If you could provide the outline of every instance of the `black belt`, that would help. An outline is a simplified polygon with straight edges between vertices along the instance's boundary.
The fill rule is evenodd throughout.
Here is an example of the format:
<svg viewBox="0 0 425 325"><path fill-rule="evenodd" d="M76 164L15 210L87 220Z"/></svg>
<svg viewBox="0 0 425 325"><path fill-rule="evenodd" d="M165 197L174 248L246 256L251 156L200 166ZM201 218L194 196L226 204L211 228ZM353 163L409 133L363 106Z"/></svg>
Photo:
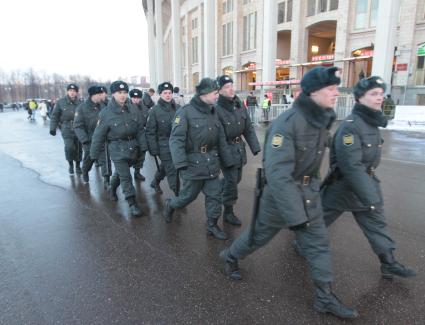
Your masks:
<svg viewBox="0 0 425 325"><path fill-rule="evenodd" d="M109 140L109 142L118 141L129 141L137 139L133 136L129 136L124 138L118 139L113 139Z"/></svg>
<svg viewBox="0 0 425 325"><path fill-rule="evenodd" d="M311 183L312 177L307 175L305 176L301 176L299 180L300 183L305 186L309 185Z"/></svg>
<svg viewBox="0 0 425 325"><path fill-rule="evenodd" d="M232 139L228 140L230 141L227 141L233 144L237 144L241 142L242 141L241 137L237 136L239 137L236 137Z"/></svg>
<svg viewBox="0 0 425 325"><path fill-rule="evenodd" d="M193 150L192 153L201 153L206 154L204 153L210 152L217 149L215 148L217 147L208 147L208 145L206 145L199 147L199 148L198 152L197 150Z"/></svg>

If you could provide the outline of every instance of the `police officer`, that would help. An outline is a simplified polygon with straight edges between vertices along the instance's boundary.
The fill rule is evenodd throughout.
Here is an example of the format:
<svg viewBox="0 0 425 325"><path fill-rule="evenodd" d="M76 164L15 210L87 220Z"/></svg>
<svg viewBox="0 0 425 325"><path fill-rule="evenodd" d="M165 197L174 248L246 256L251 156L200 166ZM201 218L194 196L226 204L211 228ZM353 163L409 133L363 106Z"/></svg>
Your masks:
<svg viewBox="0 0 425 325"><path fill-rule="evenodd" d="M178 208L182 208L195 200L200 192L204 192L207 220L207 234L221 240L227 239L227 235L220 228L217 223L221 213L221 183L218 177L220 173L220 163L225 167L230 167L235 163L227 144L222 124L220 122L214 105L218 96L218 86L216 81L209 78L203 78L197 86L195 95L188 104L179 109L176 114L170 139L170 148L175 167L180 170L183 181L183 187L179 196L167 201L164 215L166 222L171 222L173 211Z"/></svg>
<svg viewBox="0 0 425 325"><path fill-rule="evenodd" d="M354 88L355 104L351 114L339 127L334 137L330 157L331 172L325 183L322 195L322 199L324 210L324 219L327 226L331 225L344 211L351 211L356 221L367 238L374 252L378 256L381 263L381 270L383 278L390 278L394 276L409 277L416 275L415 271L402 265L396 261L393 255L395 244L389 234L384 214L382 193L379 180L374 173L380 162L383 142L378 128L387 126L387 120L381 110L382 103L386 85L380 77L373 76L359 81Z"/></svg>
<svg viewBox="0 0 425 325"><path fill-rule="evenodd" d="M356 311L343 305L330 290L333 279L330 250L327 230L324 224L319 192L320 180L318 176L327 140L328 130L335 117L333 107L339 94L337 86L341 80L336 74L337 68L317 67L306 73L301 82L302 92L294 103L293 108L283 113L275 120L267 131L264 146L263 164L265 176L265 184L259 204L259 213L251 233L249 229L244 232L227 248L220 253L220 257L225 261L225 273L233 279L240 280L241 276L238 266L238 260L247 256L270 241L282 228L288 228L293 231L308 263L313 280L316 287L315 310L322 313L331 313L342 318L353 318L359 316Z"/></svg>
<svg viewBox="0 0 425 325"><path fill-rule="evenodd" d="M100 112L103 104L102 99L103 89L99 86L95 85L88 88L89 97L86 101L79 105L75 114L74 123L74 129L77 136L83 147L84 153L82 169L83 174L82 174L84 182L89 183L89 174L88 174L92 167L94 162L90 157L90 152L91 140L96 127ZM101 167L102 176L104 177L104 183L106 187L109 182L109 178L111 175L106 165L106 159L104 150L102 150L99 159Z"/></svg>
<svg viewBox="0 0 425 325"><path fill-rule="evenodd" d="M80 165L82 153L82 147L74 131L74 118L77 106L80 104L77 97L79 88L76 84L69 84L67 87L67 95L57 101L52 113L50 123L50 134L55 137L56 133L56 129L59 128L64 142L65 156L69 164L69 174L74 175L74 167L73 163L75 160L75 170L77 174L81 174L82 172Z"/></svg>
<svg viewBox="0 0 425 325"><path fill-rule="evenodd" d="M132 103L138 108L141 120L144 128L146 127L146 124L150 109L143 106L141 101L142 97L142 93L141 90L137 89L132 89L129 94ZM134 176L135 180L145 181L145 177L139 172L143 168L143 164L145 160L146 151L140 151L139 153L140 155L137 162L134 167L135 171L134 172Z"/></svg>
<svg viewBox="0 0 425 325"><path fill-rule="evenodd" d="M100 87L102 91L101 96L101 100L102 106L107 106L108 102L107 94L108 96L107 88L104 86L100 86Z"/></svg>
<svg viewBox="0 0 425 325"><path fill-rule="evenodd" d="M114 173L111 179L110 192L111 199L117 200L116 190L121 182L123 193L130 207L130 213L134 216L139 216L141 212L136 202L135 196L135 192L130 171L130 167L135 164L139 156L139 150L146 150L147 148L143 125L137 108L132 104L128 98L128 85L122 81L116 81L111 84L110 89L113 97L109 102L107 107L103 109L99 115L99 121L92 138L92 145L90 151L90 155L92 159L98 159L106 138L109 152L115 167Z"/></svg>
<svg viewBox="0 0 425 325"><path fill-rule="evenodd" d="M242 168L247 162L247 158L244 141L242 135L247 142L253 154L257 155L261 150L255 131L247 111L243 106L242 102L235 94L233 87L233 81L228 75L223 75L217 79L219 87L219 97L217 103L217 113L225 131L227 141L231 149L234 165L229 168L222 167L224 177L223 182L223 190L222 199L224 207L223 220L228 223L239 226L241 222L234 213L233 207L238 198L238 185L242 177Z"/></svg>
<svg viewBox="0 0 425 325"><path fill-rule="evenodd" d="M160 180L163 173L165 171L168 183L173 192L177 194L177 173L172 160L169 141L171 132L172 125L176 112L176 106L172 98L173 87L171 83L165 82L158 85L158 93L160 97L157 103L150 112L146 126L146 137L149 151L152 156L159 156L161 161L161 165L164 170L159 169L155 174L154 182L159 185Z"/></svg>
<svg viewBox="0 0 425 325"><path fill-rule="evenodd" d="M152 97L155 93L155 90L152 88L151 88L147 91L149 92L145 92L142 98L142 103L146 108L151 109L155 104L152 99Z"/></svg>

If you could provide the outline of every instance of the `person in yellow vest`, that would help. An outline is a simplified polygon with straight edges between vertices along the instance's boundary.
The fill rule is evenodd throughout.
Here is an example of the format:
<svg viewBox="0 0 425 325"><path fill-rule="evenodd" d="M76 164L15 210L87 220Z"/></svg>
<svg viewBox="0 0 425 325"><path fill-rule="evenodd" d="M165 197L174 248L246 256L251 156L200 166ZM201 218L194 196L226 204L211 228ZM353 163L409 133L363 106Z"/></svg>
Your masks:
<svg viewBox="0 0 425 325"><path fill-rule="evenodd" d="M38 106L37 102L33 99L32 98L29 102L29 108L31 112L31 116L30 120L35 121L36 109L37 111Z"/></svg>
<svg viewBox="0 0 425 325"><path fill-rule="evenodd" d="M263 99L262 105L264 121L268 122L269 120L268 115L270 110L271 104L271 103L270 99L269 99L267 94L264 95L264 101Z"/></svg>

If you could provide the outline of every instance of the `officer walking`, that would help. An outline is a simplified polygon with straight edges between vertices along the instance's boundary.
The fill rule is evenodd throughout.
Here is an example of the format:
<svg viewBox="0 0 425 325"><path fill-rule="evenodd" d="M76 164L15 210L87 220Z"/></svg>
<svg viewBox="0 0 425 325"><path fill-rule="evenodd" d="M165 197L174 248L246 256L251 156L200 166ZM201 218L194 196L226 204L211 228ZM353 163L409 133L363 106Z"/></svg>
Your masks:
<svg viewBox="0 0 425 325"><path fill-rule="evenodd" d="M328 129L335 118L333 109L338 93L339 77L335 75L337 68L317 67L306 73L301 82L302 93L294 103L294 107L280 115L272 124L265 137L263 165L265 177L265 184L259 204L258 214L252 229L247 229L227 248L220 253L220 257L225 261L225 273L233 279L240 280L241 276L238 266L238 260L247 256L270 241L282 228L288 228L294 232L298 242L304 252L316 289L314 309L322 313L331 313L342 318L353 318L358 316L357 311L343 305L330 289L333 279L330 250L327 230L324 224L319 192L320 180L318 176L327 140Z"/></svg>
<svg viewBox="0 0 425 325"><path fill-rule="evenodd" d="M331 225L344 211L351 211L356 221L367 238L374 252L378 257L381 263L381 273L384 278L393 278L393 276L408 277L416 275L415 271L402 265L396 261L393 255L395 244L389 234L384 214L382 193L379 181L375 173L381 158L383 140L380 134L379 127L386 127L387 121L381 110L382 103L386 85L380 77L374 76L359 81L354 88L355 104L351 114L339 127L334 137L330 157L331 172L326 181L322 194L322 199L324 210L324 219L327 226Z"/></svg>
<svg viewBox="0 0 425 325"><path fill-rule="evenodd" d="M146 137L149 151L152 156L159 156L161 163L161 167L156 171L153 183L159 186L159 182L163 177L164 170L169 186L177 196L177 173L172 160L169 141L171 132L172 125L176 112L176 106L172 98L173 88L172 84L168 82L163 82L158 87L158 93L160 97L157 103L150 112L146 126Z"/></svg>
<svg viewBox="0 0 425 325"><path fill-rule="evenodd" d="M223 167L230 167L235 163L227 144L223 128L214 105L218 96L218 86L216 81L209 78L203 78L196 87L196 93L189 103L178 110L176 114L170 139L170 148L175 168L180 171L183 182L183 187L179 196L167 201L164 215L166 222L171 222L174 210L186 206L197 198L198 194L202 191L205 196L205 204L207 219L207 234L221 240L227 239L226 233L221 230L217 223L221 213L221 206L222 202L221 195L221 183L218 177L220 173L220 161Z"/></svg>
<svg viewBox="0 0 425 325"><path fill-rule="evenodd" d="M74 175L74 167L73 163L75 160L75 170L77 174L81 174L82 172L80 165L82 154L82 148L74 131L74 118L77 106L80 104L77 97L79 88L76 84L69 84L67 87L67 95L64 97L58 100L51 114L50 127L50 134L55 137L56 133L56 129L59 128L64 142L65 156L69 164L69 174Z"/></svg>
<svg viewBox="0 0 425 325"><path fill-rule="evenodd" d="M138 108L141 120L144 128L146 127L146 124L150 109L144 106L141 101L142 97L142 92L138 89L132 89L129 94L132 103ZM136 164L135 163L134 170L135 168L134 175L134 179L136 180L145 181L145 177L139 172L143 168L143 164L145 160L146 151L140 151L139 154L140 154Z"/></svg>
<svg viewBox="0 0 425 325"><path fill-rule="evenodd" d="M134 216L139 216L141 212L136 202L135 196L135 192L130 171L130 167L135 164L139 156L139 150L146 150L147 148L143 125L137 108L132 104L128 98L128 85L122 81L116 81L111 84L110 88L113 98L109 102L107 107L103 109L99 115L99 121L92 138L92 145L90 151L90 155L92 159L99 159L106 138L107 145L110 155L115 167L114 173L111 179L110 192L110 196L112 200L118 200L116 190L121 182L123 193L129 205L130 213Z"/></svg>
<svg viewBox="0 0 425 325"><path fill-rule="evenodd" d="M75 114L74 123L74 130L80 142L82 143L84 152L82 170L82 174L84 182L89 183L89 174L94 162L90 157L90 150L92 137L95 130L101 109L103 104L102 99L103 89L99 86L95 85L88 88L89 99L79 105ZM104 150L102 150L99 159L102 175L104 178L105 189L108 183L111 175L110 171L106 164L106 159Z"/></svg>
<svg viewBox="0 0 425 325"><path fill-rule="evenodd" d="M238 185L241 180L243 167L247 162L247 158L244 141L242 135L247 142L253 154L257 155L261 150L259 142L247 111L243 106L242 102L235 94L233 86L233 81L228 75L223 75L217 79L219 87L219 97L217 103L217 113L225 131L227 143L229 144L234 162L233 166L229 168L222 167L224 177L223 182L223 190L222 199L224 208L223 217L223 221L235 225L240 226L241 222L234 213L233 208L238 198Z"/></svg>

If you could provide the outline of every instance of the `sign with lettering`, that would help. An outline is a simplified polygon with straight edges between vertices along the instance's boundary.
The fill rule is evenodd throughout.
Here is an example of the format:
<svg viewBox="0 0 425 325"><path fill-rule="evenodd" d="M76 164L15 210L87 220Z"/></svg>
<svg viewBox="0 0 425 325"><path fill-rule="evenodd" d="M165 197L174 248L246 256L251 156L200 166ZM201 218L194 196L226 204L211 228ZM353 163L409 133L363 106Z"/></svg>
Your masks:
<svg viewBox="0 0 425 325"><path fill-rule="evenodd" d="M334 55L332 54L328 54L330 55L321 55L313 56L312 58L312 62L321 61L334 60Z"/></svg>

